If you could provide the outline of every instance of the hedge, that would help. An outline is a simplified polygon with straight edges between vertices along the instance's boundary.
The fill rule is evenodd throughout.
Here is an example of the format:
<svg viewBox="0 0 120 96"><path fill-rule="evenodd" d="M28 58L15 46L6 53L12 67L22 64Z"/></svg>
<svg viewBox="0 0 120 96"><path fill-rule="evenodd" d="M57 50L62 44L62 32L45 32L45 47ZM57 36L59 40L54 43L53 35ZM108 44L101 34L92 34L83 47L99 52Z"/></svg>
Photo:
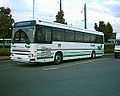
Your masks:
<svg viewBox="0 0 120 96"><path fill-rule="evenodd" d="M10 54L10 49L8 48L0 48L0 56L9 56Z"/></svg>

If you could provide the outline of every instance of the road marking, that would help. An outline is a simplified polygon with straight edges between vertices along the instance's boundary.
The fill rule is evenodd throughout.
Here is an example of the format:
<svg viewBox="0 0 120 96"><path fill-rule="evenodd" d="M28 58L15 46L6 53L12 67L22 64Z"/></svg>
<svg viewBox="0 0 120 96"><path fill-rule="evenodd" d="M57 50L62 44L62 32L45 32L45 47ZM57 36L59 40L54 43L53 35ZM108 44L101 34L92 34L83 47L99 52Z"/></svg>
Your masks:
<svg viewBox="0 0 120 96"><path fill-rule="evenodd" d="M73 66L77 65L79 64L73 64L69 65L60 65L56 67L53 67L41 69L44 71L55 70L62 68Z"/></svg>
<svg viewBox="0 0 120 96"><path fill-rule="evenodd" d="M47 68L41 69L45 71L51 70L55 70L59 68L57 67L50 67L52 68Z"/></svg>
<svg viewBox="0 0 120 96"><path fill-rule="evenodd" d="M64 62L62 65L58 65L54 67L51 67L42 69L43 71L56 70L62 68L74 66L79 65L82 63L78 62L73 64L67 64L66 66ZM88 61L90 60L86 61L83 61L82 64L83 64L87 64L97 60L98 59L94 59L92 60ZM65 65L63 65L63 64L64 64Z"/></svg>

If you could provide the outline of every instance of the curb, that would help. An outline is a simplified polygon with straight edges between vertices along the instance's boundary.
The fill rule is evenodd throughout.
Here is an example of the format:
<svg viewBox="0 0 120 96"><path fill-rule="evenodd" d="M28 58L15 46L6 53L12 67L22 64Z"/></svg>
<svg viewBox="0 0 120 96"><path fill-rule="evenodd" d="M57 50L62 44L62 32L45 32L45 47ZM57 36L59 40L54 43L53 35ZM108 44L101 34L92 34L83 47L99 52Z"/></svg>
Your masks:
<svg viewBox="0 0 120 96"><path fill-rule="evenodd" d="M102 56L105 56L114 55L114 53L107 53Z"/></svg>
<svg viewBox="0 0 120 96"><path fill-rule="evenodd" d="M6 60L10 60L10 56L0 56L0 61Z"/></svg>

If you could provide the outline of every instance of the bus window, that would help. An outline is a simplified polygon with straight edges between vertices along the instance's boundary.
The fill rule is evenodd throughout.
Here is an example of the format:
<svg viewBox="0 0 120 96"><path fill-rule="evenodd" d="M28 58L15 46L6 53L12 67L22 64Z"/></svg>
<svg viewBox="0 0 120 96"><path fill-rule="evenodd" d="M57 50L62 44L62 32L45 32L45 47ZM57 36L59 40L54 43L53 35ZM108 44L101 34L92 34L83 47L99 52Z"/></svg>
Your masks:
<svg viewBox="0 0 120 96"><path fill-rule="evenodd" d="M35 41L38 43L44 42L45 41L45 37L43 32L43 28L41 26L37 26L36 30Z"/></svg>
<svg viewBox="0 0 120 96"><path fill-rule="evenodd" d="M30 43L30 41L27 35L24 31L20 29L20 30L16 32L14 36L14 41L13 39L14 43Z"/></svg>
<svg viewBox="0 0 120 96"><path fill-rule="evenodd" d="M83 33L81 32L75 32L75 41L79 42L83 42Z"/></svg>
<svg viewBox="0 0 120 96"><path fill-rule="evenodd" d="M75 35L74 37L74 31L72 31L66 30L65 33L65 41L74 41L75 39L74 40Z"/></svg>
<svg viewBox="0 0 120 96"><path fill-rule="evenodd" d="M28 43L33 42L33 38L34 26L24 26L26 27L22 26L24 27L13 27L12 39L12 43ZM26 42L26 40L27 40L27 41Z"/></svg>
<svg viewBox="0 0 120 96"><path fill-rule="evenodd" d="M96 38L95 43L99 43L103 44L103 36L97 35L96 34Z"/></svg>
<svg viewBox="0 0 120 96"><path fill-rule="evenodd" d="M38 43L47 43L51 42L51 28L41 26L37 26L35 36L35 42Z"/></svg>
<svg viewBox="0 0 120 96"><path fill-rule="evenodd" d="M91 34L91 43L95 43L96 35L92 34L94 35Z"/></svg>
<svg viewBox="0 0 120 96"><path fill-rule="evenodd" d="M56 28L52 28L52 33L53 31L52 35L53 33L53 40L58 41L64 41L64 30Z"/></svg>
<svg viewBox="0 0 120 96"><path fill-rule="evenodd" d="M46 37L45 35L46 38L45 39L46 42L51 42L51 28L45 28Z"/></svg>
<svg viewBox="0 0 120 96"><path fill-rule="evenodd" d="M86 33L84 33L84 42L88 43L89 41L90 43L90 34Z"/></svg>

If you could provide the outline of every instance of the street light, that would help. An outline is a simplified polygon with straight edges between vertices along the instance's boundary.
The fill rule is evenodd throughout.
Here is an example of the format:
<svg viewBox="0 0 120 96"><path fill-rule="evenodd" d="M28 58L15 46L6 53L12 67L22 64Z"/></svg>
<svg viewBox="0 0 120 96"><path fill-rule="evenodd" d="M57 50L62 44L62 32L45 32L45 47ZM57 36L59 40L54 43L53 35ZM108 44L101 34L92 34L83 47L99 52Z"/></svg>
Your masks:
<svg viewBox="0 0 120 96"><path fill-rule="evenodd" d="M60 0L60 12L62 9L62 1Z"/></svg>
<svg viewBox="0 0 120 96"><path fill-rule="evenodd" d="M34 9L35 1L36 0L33 0L33 20L34 18L34 11L35 7Z"/></svg>
<svg viewBox="0 0 120 96"><path fill-rule="evenodd" d="M84 28L87 29L87 20L86 17L87 19L86 14L86 4L85 2L84 9Z"/></svg>
<svg viewBox="0 0 120 96"><path fill-rule="evenodd" d="M84 29L87 29L87 12L86 8L86 4L85 2L84 7L81 12L81 14L84 10L84 20L81 21L82 23L84 21Z"/></svg>

